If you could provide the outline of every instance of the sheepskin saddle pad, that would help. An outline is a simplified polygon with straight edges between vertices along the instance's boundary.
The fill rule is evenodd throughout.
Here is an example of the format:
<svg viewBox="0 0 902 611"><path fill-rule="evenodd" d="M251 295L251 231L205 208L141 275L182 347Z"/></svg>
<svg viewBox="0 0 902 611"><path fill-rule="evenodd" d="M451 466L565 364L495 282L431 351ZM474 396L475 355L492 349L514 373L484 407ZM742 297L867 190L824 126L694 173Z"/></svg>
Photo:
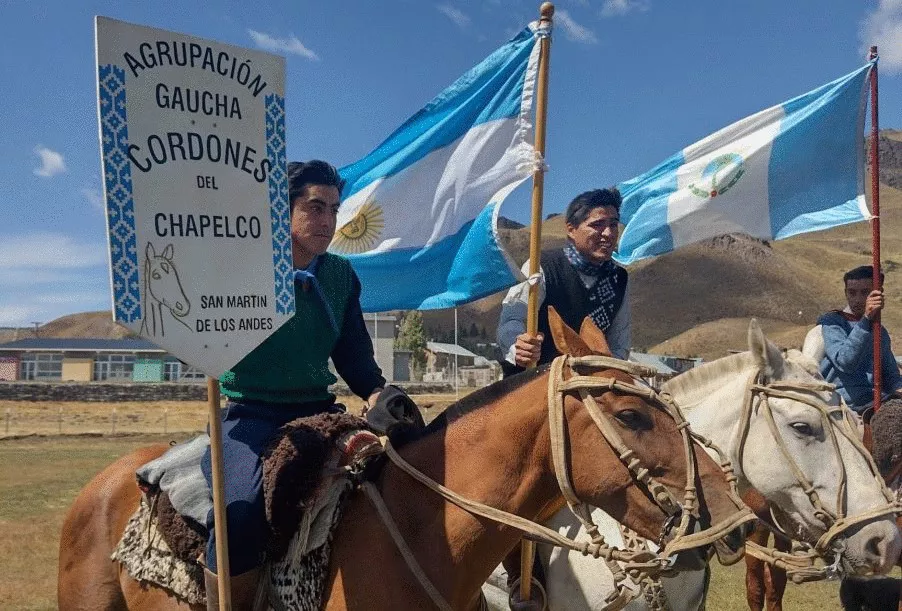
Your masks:
<svg viewBox="0 0 902 611"><path fill-rule="evenodd" d="M348 469L381 452L381 443L362 419L348 414L321 414L296 420L284 426L264 456L264 495L267 520L270 528L265 569L269 586L269 600L278 600L276 607L292 611L320 609L328 566L333 531L340 519L343 499L352 485ZM190 604L204 604L203 561L207 541L206 516L212 509L211 493L200 468L200 461L210 441L205 435L172 447L161 457L141 467L136 474L143 495L138 509L129 521L120 543L112 555L134 579L164 588Z"/></svg>

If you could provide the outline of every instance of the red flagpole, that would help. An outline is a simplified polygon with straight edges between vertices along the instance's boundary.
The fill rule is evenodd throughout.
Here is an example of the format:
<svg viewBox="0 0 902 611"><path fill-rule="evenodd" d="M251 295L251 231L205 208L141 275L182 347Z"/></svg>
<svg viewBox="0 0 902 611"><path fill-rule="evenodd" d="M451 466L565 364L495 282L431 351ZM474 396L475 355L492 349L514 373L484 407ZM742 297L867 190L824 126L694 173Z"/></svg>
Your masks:
<svg viewBox="0 0 902 611"><path fill-rule="evenodd" d="M881 265L880 242L879 175L878 118L878 74L876 60L872 69L870 82L871 106L871 165L872 233L873 291L882 289L880 283ZM872 324L873 342L874 385L873 404L874 414L880 409L882 395L881 391L882 385L881 342L882 338L880 317L879 314ZM870 47L869 60L873 61L877 59L877 45Z"/></svg>

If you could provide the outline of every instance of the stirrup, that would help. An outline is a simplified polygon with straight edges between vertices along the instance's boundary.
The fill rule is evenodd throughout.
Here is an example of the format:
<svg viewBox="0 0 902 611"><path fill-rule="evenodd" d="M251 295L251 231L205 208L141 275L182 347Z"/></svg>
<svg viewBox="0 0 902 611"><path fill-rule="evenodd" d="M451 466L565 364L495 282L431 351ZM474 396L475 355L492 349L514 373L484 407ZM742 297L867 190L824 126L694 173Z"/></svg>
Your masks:
<svg viewBox="0 0 902 611"><path fill-rule="evenodd" d="M548 600L545 588L537 578L531 577L530 601L541 601L541 611L548 611ZM519 598L519 590L521 578L517 577L509 586L509 596L508 601L510 609L514 609L514 604L523 604L528 601L515 600L515 595Z"/></svg>

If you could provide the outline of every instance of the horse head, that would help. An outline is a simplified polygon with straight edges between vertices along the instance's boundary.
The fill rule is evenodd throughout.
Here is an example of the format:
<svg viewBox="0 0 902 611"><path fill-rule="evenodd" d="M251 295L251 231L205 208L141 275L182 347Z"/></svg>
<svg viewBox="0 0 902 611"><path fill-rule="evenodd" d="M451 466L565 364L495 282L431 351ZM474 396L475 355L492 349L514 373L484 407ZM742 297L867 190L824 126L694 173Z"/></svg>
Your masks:
<svg viewBox="0 0 902 611"><path fill-rule="evenodd" d="M649 373L637 365L614 359L602 332L586 317L578 334L564 324L553 308L549 307L549 321L555 345L560 353L567 355L553 364L549 384L549 403L553 399L552 385L557 385L563 399L564 415L569 436L569 463L574 493L584 502L603 509L627 527L663 546L667 554L708 544L726 535L753 518L728 483L720 466L695 442L678 408L647 386L638 378ZM557 480L563 479L560 469L556 467ZM600 452L614 455L603 460ZM734 543L738 545L741 538L734 536Z"/></svg>
<svg viewBox="0 0 902 611"><path fill-rule="evenodd" d="M755 489L767 502L763 518L791 538L813 545L819 554L841 560L840 569L851 573L886 572L892 567L902 548L902 539L895 525L892 500L860 438L852 412L844 405L832 386L823 381L815 362L795 349L785 353L766 338L754 318L748 328L748 352L724 358L677 377L663 386L682 405L696 403L687 413L695 429L709 433L721 447L729 448L730 457L738 475L740 490ZM685 393L697 377L708 380ZM706 375L704 368L719 375Z"/></svg>
<svg viewBox="0 0 902 611"><path fill-rule="evenodd" d="M186 316L190 310L190 303L181 285L177 269L173 261L173 244L168 244L158 256L153 245L148 241L145 253L145 280L148 291L153 300L169 309L173 315L179 318Z"/></svg>

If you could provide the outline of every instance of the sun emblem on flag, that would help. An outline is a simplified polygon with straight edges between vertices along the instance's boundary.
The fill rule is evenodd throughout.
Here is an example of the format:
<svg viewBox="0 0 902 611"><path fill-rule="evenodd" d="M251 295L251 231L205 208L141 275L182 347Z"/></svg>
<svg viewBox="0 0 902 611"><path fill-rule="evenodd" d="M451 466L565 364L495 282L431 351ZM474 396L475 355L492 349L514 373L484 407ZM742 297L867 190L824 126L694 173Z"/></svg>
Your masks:
<svg viewBox="0 0 902 611"><path fill-rule="evenodd" d="M736 153L728 153L714 158L707 164L702 172L701 180L688 186L689 190L697 196L705 199L714 198L727 192L739 181L745 172L743 157Z"/></svg>
<svg viewBox="0 0 902 611"><path fill-rule="evenodd" d="M369 200L361 206L350 220L337 230L330 246L330 250L343 254L358 254L368 251L374 246L381 235L384 228L383 210L375 201Z"/></svg>

